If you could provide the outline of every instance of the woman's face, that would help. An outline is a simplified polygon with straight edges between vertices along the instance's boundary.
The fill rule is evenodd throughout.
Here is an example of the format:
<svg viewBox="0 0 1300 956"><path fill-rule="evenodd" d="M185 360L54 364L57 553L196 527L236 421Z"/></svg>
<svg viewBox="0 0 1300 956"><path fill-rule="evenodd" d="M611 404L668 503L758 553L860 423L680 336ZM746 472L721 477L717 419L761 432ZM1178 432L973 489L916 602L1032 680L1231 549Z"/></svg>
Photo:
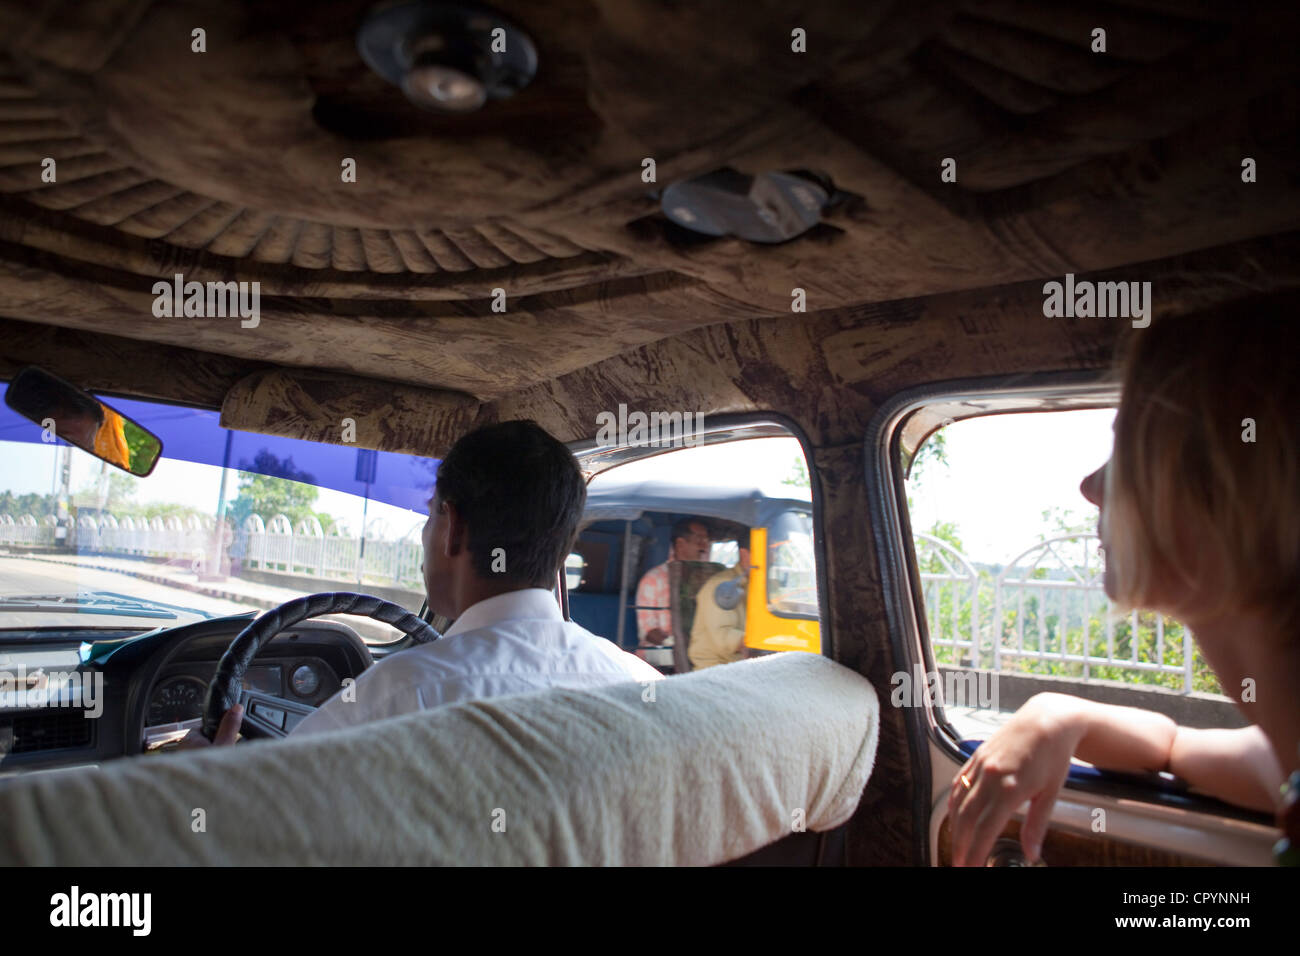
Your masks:
<svg viewBox="0 0 1300 956"><path fill-rule="evenodd" d="M1111 465L1109 459L1105 464L1084 478L1081 483L1080 490L1084 498L1099 508L1098 532L1101 539L1101 550L1105 553L1109 544L1104 517L1104 494L1106 469ZM1105 592L1110 599L1115 600L1114 575L1110 563L1106 560L1103 581Z"/></svg>
<svg viewBox="0 0 1300 956"><path fill-rule="evenodd" d="M1168 614L1184 615L1195 610L1188 604L1194 597L1193 590L1182 584L1165 568L1158 566L1151 569L1148 587L1148 596L1142 606ZM1101 551L1106 555L1103 582L1105 593L1112 600L1116 600L1116 577L1107 553L1111 543L1105 519L1105 490L1107 470L1113 462L1109 459L1105 464L1084 478L1080 485L1081 494L1099 509L1098 533L1101 540ZM1203 549L1196 531L1197 524L1189 518L1178 531L1183 547L1194 551Z"/></svg>

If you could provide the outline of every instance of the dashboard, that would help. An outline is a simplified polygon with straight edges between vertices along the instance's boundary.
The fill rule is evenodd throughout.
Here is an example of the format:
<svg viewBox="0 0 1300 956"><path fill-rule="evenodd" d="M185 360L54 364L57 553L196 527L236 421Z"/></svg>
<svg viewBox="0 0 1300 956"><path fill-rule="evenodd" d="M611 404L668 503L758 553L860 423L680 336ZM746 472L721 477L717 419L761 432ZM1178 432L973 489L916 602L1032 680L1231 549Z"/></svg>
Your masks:
<svg viewBox="0 0 1300 956"><path fill-rule="evenodd" d="M332 666L320 657L291 656L275 663L256 663L249 667L242 685L244 690L252 690L297 701L317 707L341 688L341 679ZM159 676L148 698L145 721L146 731L159 725L183 722L200 718L207 689L216 671L218 660L185 662L171 666Z"/></svg>
<svg viewBox="0 0 1300 956"><path fill-rule="evenodd" d="M11 676L0 684L0 780L11 774L92 764L129 755L162 752L200 719L207 690L222 654L253 618L246 614L151 631L68 628L56 632L0 632L0 671ZM366 645L352 628L335 620L317 619L290 626L263 647L247 672L242 687L316 707L325 702L350 678L355 679L376 660L405 647L406 641L388 645Z"/></svg>

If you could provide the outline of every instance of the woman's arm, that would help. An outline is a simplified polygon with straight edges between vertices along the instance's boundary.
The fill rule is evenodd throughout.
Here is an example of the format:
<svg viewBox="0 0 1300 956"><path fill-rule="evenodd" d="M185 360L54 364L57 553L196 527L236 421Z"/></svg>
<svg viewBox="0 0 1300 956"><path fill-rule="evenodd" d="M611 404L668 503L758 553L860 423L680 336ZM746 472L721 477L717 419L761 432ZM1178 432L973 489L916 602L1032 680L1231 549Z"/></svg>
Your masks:
<svg viewBox="0 0 1300 956"><path fill-rule="evenodd" d="M1257 725L1234 729L1199 729L1180 726L1168 717L1142 709L1101 704L1061 695L1050 695L1065 699L1054 704L1064 713L1072 713L1084 731L1073 756L1105 769L1125 771L1168 771L1186 781L1193 789L1236 805L1274 813L1283 774L1265 734Z"/></svg>
<svg viewBox="0 0 1300 956"><path fill-rule="evenodd" d="M1103 704L1062 694L1042 694L1033 699L1050 698L1043 704L1061 715L1062 722L1077 725L1082 731L1073 755L1079 759L1105 769L1134 772L1169 770L1170 754L1179 729L1177 724L1167 716L1139 708Z"/></svg>
<svg viewBox="0 0 1300 956"><path fill-rule="evenodd" d="M1267 737L1258 726L1235 729L1196 729L1179 726L1171 752L1169 769L1199 791L1237 805L1272 813L1278 810L1280 788L1285 776Z"/></svg>
<svg viewBox="0 0 1300 956"><path fill-rule="evenodd" d="M1180 727L1168 717L1143 709L1102 704L1063 694L1047 693L1033 697L996 733L980 747L954 780L949 799L955 865L981 862L1016 809L1026 800L1031 804L1020 836L1028 857L1036 858L1050 821L1051 810L1068 773L1071 755L1105 769L1134 772L1167 770L1183 778L1197 790L1242 806L1272 811L1283 775L1262 731L1254 727L1237 730L1197 730Z"/></svg>

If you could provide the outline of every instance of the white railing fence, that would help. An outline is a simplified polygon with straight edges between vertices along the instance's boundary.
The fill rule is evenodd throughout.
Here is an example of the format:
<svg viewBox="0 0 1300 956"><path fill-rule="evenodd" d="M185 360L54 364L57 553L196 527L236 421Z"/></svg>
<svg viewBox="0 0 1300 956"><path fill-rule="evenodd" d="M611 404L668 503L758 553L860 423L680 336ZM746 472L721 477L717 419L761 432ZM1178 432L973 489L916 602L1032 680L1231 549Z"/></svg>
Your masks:
<svg viewBox="0 0 1300 956"><path fill-rule="evenodd" d="M1042 541L1024 550L1003 568L981 570L949 543L929 534L915 534L915 547L931 644L940 663L1004 671L1075 676L1084 679L1132 680L1141 673L1165 675L1160 684L1187 693L1194 691L1197 668L1205 669L1189 630L1158 613L1115 615L1103 588L1103 568L1097 553L1098 538L1091 534L1066 534Z"/></svg>
<svg viewBox="0 0 1300 956"><path fill-rule="evenodd" d="M387 530L379 521L371 522L364 544L364 573L358 578L363 540L341 524L326 534L315 517L301 520L296 527L285 515L275 515L267 525L258 515L251 515L237 531L227 524L222 545L235 570L242 568L339 580L364 581L422 588L423 581L420 569L423 558L418 525L399 541L376 536ZM211 518L155 517L151 519L105 514L98 517L82 514L76 523L74 545L79 552L190 560L197 571L207 566L214 548L215 521ZM56 541L56 519L0 514L0 546L53 546Z"/></svg>

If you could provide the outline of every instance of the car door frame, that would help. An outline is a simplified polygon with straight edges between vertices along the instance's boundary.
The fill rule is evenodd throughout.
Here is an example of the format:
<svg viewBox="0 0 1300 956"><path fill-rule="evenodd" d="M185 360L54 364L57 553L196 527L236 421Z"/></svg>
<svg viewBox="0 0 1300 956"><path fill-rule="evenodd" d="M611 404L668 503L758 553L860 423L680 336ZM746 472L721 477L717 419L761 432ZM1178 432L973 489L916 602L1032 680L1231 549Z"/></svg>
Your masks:
<svg viewBox="0 0 1300 956"><path fill-rule="evenodd" d="M898 661L905 661L909 673L935 671L905 496L902 437L903 425L919 410L941 411L944 424L990 414L1113 408L1118 402L1119 386L1104 369L964 379L925 384L896 393L880 406L870 422L864 449L871 523L881 565L890 637ZM1278 834L1266 815L1193 794L1157 778L1074 769L1051 815L1051 829L1211 863L1246 865L1271 865L1271 847ZM926 701L924 706L906 708L911 739L925 741L923 768L917 767L917 779L929 782L916 788L924 820L916 832L927 835L921 861L934 866L940 861L939 835L945 817L948 790L954 775L969 757L954 726ZM1098 837L1093 824L1096 809L1105 809L1105 837ZM910 450L917 451L928 432Z"/></svg>

